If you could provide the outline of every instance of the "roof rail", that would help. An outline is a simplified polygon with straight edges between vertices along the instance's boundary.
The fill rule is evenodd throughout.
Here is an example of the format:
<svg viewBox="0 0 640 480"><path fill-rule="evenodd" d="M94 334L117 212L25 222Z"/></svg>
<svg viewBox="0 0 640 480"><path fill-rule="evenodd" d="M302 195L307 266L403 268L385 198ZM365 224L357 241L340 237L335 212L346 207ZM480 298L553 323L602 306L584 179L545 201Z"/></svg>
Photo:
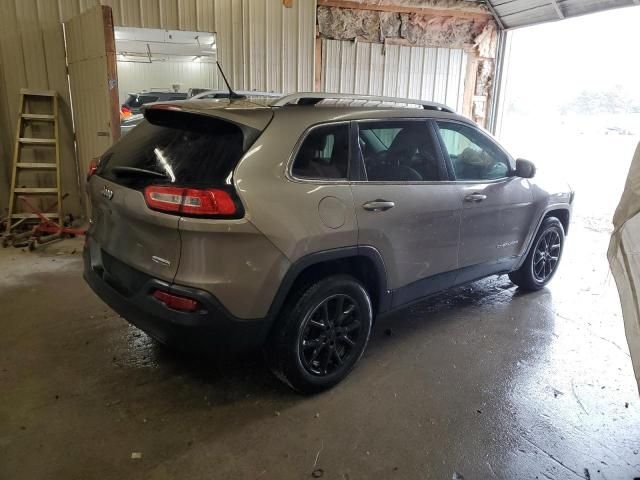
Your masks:
<svg viewBox="0 0 640 480"><path fill-rule="evenodd" d="M416 105L420 105L423 109L441 111L451 113L455 113L455 111L446 105L435 102L412 99L400 98L392 97L336 93L314 92L301 92L283 96L270 105L276 107L283 107L289 105L315 105L324 100L351 100L353 103L358 102L368 103L372 102L383 103L390 103ZM366 105L357 105L360 106L368 106Z"/></svg>

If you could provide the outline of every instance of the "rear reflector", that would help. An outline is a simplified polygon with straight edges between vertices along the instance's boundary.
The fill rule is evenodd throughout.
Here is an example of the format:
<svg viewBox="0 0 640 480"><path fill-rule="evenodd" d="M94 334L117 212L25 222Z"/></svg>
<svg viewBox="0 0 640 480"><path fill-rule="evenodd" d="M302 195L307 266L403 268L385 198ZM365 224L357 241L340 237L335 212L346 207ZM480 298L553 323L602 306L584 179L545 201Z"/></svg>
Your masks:
<svg viewBox="0 0 640 480"><path fill-rule="evenodd" d="M199 309L200 305L197 301L190 298L180 296L159 290L155 290L152 295L155 298L170 308L175 310L187 312L194 312Z"/></svg>
<svg viewBox="0 0 640 480"><path fill-rule="evenodd" d="M198 189L152 185L145 188L145 198L149 208L159 211L171 213L177 213L189 216L228 216L235 215L237 211L235 204L229 193L227 191L219 189Z"/></svg>

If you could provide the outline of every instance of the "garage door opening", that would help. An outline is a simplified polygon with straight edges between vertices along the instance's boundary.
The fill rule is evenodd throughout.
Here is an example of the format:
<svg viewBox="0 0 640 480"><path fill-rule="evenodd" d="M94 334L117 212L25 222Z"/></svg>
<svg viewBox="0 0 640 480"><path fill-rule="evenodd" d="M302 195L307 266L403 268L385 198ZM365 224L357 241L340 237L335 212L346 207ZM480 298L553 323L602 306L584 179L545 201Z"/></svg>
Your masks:
<svg viewBox="0 0 640 480"><path fill-rule="evenodd" d="M515 156L529 159L537 163L539 175L550 176L567 181L576 192L574 222L596 231L610 232L613 213L618 203L634 151L640 137L640 94L637 88L640 67L635 59L637 41L636 28L640 19L640 9L622 9L571 19L561 22L519 29L509 33L497 131L498 137Z"/></svg>
<svg viewBox="0 0 640 480"><path fill-rule="evenodd" d="M121 127L123 135L141 119L141 108L144 104L159 101L183 100L204 91L218 89L217 55L216 34L211 32L185 31L123 27L114 27L117 62L119 101L121 106Z"/></svg>
<svg viewBox="0 0 640 480"><path fill-rule="evenodd" d="M612 220L620 199L632 159L640 138L640 92L637 87L640 67L635 59L637 47L636 29L640 18L640 9L621 9L508 32L496 134L514 156L534 161L538 168L537 176L543 182L568 182L575 192L572 220L562 267L556 279L554 310L561 304L563 292L571 301L556 332L562 334L561 328L566 328L568 339L558 356L580 348L574 334L582 329L597 333L598 337L615 346L616 352L606 357L607 345L599 345L589 360L581 366L582 372L600 372L601 377L616 378L630 395L637 395L637 388L632 375L617 375L623 369L631 373L630 351L637 350L637 330L627 318L623 319L616 285L607 260L607 253L613 228ZM580 304L586 305L594 315L590 321L580 310ZM621 365L617 371L614 359Z"/></svg>

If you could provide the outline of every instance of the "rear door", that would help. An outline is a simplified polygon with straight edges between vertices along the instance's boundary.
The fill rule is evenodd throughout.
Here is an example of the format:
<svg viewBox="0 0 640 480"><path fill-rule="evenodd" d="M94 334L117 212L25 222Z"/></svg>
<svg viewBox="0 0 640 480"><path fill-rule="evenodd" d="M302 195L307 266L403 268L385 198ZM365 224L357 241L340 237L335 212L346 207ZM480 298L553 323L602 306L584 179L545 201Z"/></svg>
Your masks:
<svg viewBox="0 0 640 480"><path fill-rule="evenodd" d="M393 304L398 305L452 285L457 265L461 204L454 185L448 184L448 176L431 121L424 119L406 120L381 120L357 122L359 147L362 163L362 178L352 183L359 232L358 245L373 245L383 256L390 288L394 291Z"/></svg>
<svg viewBox="0 0 640 480"><path fill-rule="evenodd" d="M511 175L514 167L510 158L496 143L478 129L460 122L448 121L436 121L445 152L449 158L456 181L456 188L463 205L461 227L461 236L459 260L460 268L507 261L520 254L532 221L532 194L528 180Z"/></svg>

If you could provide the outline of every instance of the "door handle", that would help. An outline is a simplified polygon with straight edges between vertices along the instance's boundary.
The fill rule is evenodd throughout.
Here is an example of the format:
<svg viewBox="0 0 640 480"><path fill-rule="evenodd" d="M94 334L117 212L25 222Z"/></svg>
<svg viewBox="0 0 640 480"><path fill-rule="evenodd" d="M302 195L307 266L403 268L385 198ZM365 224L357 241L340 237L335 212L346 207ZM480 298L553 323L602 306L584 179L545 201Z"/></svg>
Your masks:
<svg viewBox="0 0 640 480"><path fill-rule="evenodd" d="M478 193L473 193L464 197L465 202L480 202L486 199L487 197L486 195Z"/></svg>
<svg viewBox="0 0 640 480"><path fill-rule="evenodd" d="M362 206L365 210L372 211L385 211L390 209L395 206L395 202L391 201L382 200L378 199L379 200L370 201L363 204Z"/></svg>

